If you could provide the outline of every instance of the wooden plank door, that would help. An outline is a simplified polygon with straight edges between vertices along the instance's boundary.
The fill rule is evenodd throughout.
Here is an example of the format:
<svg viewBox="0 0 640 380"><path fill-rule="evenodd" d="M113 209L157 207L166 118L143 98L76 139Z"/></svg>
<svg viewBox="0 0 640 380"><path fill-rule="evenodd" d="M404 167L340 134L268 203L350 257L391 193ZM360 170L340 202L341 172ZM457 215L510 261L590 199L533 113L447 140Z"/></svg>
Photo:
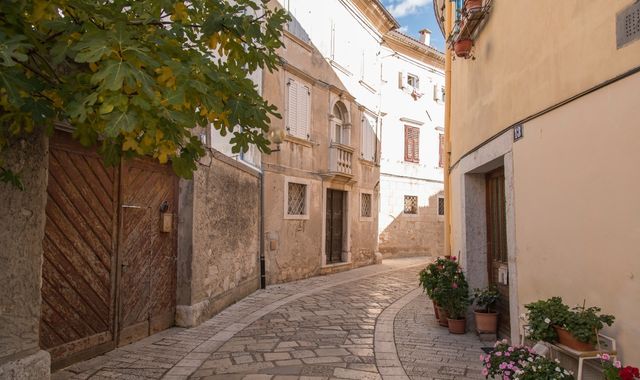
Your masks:
<svg viewBox="0 0 640 380"><path fill-rule="evenodd" d="M40 331L40 346L50 352L54 369L62 367L76 360L96 355L114 347L115 269L117 231L118 173L117 168L105 168L95 150L84 149L67 134L56 132L50 141L45 233L43 241L42 296Z"/></svg>
<svg viewBox="0 0 640 380"><path fill-rule="evenodd" d="M119 320L119 345L127 344L172 326L174 322L176 281L176 241L175 222L170 232L160 232L163 205L167 208L166 212L177 213L177 180L168 167L145 160L133 160L122 164L121 209L120 277Z"/></svg>
<svg viewBox="0 0 640 380"><path fill-rule="evenodd" d="M487 230L488 274L489 284L495 286L501 294L496 307L499 314L499 321L498 336L505 338L510 338L509 292L508 281L508 264L507 241L506 236L505 185L504 168L502 167L491 172L486 175L486 198ZM506 283L499 278L501 271L506 274Z"/></svg>
<svg viewBox="0 0 640 380"><path fill-rule="evenodd" d="M338 263L343 261L342 255L343 251L344 210L345 192L337 190L327 189L327 196L326 221L326 237L325 246L327 261L327 263Z"/></svg>

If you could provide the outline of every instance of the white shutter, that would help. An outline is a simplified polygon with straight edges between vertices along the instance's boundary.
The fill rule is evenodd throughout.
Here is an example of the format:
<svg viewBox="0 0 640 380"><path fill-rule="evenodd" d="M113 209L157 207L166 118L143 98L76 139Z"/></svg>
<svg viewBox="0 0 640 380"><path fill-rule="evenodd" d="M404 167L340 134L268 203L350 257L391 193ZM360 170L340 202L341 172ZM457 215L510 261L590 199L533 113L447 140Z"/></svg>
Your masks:
<svg viewBox="0 0 640 380"><path fill-rule="evenodd" d="M440 100L439 91L440 93L439 87L441 87L437 84L434 84L433 91L433 98L435 101L439 101Z"/></svg>
<svg viewBox="0 0 640 380"><path fill-rule="evenodd" d="M375 161L375 159L377 140L374 128L375 128L375 119L368 115L364 115L362 125L362 143L361 147L362 155L363 159L371 161Z"/></svg>
<svg viewBox="0 0 640 380"><path fill-rule="evenodd" d="M400 72L399 73L399 88L401 89L405 89L403 88L407 87L407 73L406 71L402 71Z"/></svg>
<svg viewBox="0 0 640 380"><path fill-rule="evenodd" d="M289 134L296 136L298 135L298 90L298 82L289 77L287 84L288 89L287 120L287 130Z"/></svg>
<svg viewBox="0 0 640 380"><path fill-rule="evenodd" d="M298 137L305 139L309 138L310 112L310 90L309 86L299 83L298 90L298 113L297 111L298 118L298 130L297 128Z"/></svg>

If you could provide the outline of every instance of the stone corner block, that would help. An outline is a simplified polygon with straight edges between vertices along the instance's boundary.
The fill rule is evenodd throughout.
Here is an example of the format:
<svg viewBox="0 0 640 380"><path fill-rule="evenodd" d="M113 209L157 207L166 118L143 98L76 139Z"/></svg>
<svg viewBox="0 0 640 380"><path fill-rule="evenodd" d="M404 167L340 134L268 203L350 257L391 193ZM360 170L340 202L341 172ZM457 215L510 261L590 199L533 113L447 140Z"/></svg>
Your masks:
<svg viewBox="0 0 640 380"><path fill-rule="evenodd" d="M44 380L50 379L51 372L50 369L51 366L50 355L47 351L41 350L36 353L17 360L11 361L0 365L0 379L27 380L35 379Z"/></svg>

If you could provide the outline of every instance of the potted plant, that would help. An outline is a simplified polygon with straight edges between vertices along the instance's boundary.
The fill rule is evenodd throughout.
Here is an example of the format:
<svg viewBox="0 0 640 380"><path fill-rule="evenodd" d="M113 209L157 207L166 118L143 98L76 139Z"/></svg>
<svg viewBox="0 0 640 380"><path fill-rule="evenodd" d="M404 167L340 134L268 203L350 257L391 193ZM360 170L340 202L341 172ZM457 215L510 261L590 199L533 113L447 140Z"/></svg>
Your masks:
<svg viewBox="0 0 640 380"><path fill-rule="evenodd" d="M469 58L471 56L471 52L473 45L473 40L469 39L463 39L455 41L454 46L454 51L457 57L465 58Z"/></svg>
<svg viewBox="0 0 640 380"><path fill-rule="evenodd" d="M506 339L495 343L492 351L485 355L481 355L480 358L483 367L482 374L487 378L511 379L515 377L515 373L520 370L525 362L537 356L531 348L522 345L518 346L511 346Z"/></svg>
<svg viewBox="0 0 640 380"><path fill-rule="evenodd" d="M599 314L601 309L597 307L578 306L571 309L565 304L560 297L552 297L552 298L525 305L529 321L529 331L528 338L553 343L557 342L579 351L589 351L594 349L594 345L597 341L597 332L606 324L610 327L615 319L613 315Z"/></svg>
<svg viewBox="0 0 640 380"><path fill-rule="evenodd" d="M539 355L535 355L522 364L521 368L516 371L514 379L523 380L538 380L542 379L549 380L555 380L574 379L573 374L569 371L560 366L558 360L552 360Z"/></svg>
<svg viewBox="0 0 640 380"><path fill-rule="evenodd" d="M612 361L610 355L605 353L606 354L598 355L599 360L600 359L604 377L607 380L633 380L640 379L640 371L637 367L627 366L623 367L621 362L617 360Z"/></svg>
<svg viewBox="0 0 640 380"><path fill-rule="evenodd" d="M448 276L443 276L439 284L440 294L439 302L447 313L448 328L450 333L459 334L464 334L466 331L466 315L468 307L470 303L468 283L462 270L458 267L455 272Z"/></svg>
<svg viewBox="0 0 640 380"><path fill-rule="evenodd" d="M482 289L474 289L474 302L476 306L474 311L476 330L479 333L495 334L497 332L498 314L495 310L494 307L498 300L500 295L498 291L494 286L492 286Z"/></svg>
<svg viewBox="0 0 640 380"><path fill-rule="evenodd" d="M437 321L440 320L439 309L435 294L441 277L447 273L452 273L456 271L458 267L455 256L450 258L439 258L434 262L428 265L419 273L419 281L428 297L433 301L433 305ZM446 315L445 313L444 318L445 328L446 326Z"/></svg>

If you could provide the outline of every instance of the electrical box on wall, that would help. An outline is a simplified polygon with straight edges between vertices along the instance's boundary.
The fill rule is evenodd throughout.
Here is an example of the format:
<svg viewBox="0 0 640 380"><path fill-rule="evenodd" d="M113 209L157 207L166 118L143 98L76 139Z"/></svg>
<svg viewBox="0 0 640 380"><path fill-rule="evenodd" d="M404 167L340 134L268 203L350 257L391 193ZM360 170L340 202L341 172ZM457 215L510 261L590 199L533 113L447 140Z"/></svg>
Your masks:
<svg viewBox="0 0 640 380"><path fill-rule="evenodd" d="M161 215L161 221L160 232L167 233L171 232L172 231L173 221L173 214L164 212L162 212Z"/></svg>
<svg viewBox="0 0 640 380"><path fill-rule="evenodd" d="M508 269L506 265L503 265L498 268L498 282L503 285L508 285Z"/></svg>

